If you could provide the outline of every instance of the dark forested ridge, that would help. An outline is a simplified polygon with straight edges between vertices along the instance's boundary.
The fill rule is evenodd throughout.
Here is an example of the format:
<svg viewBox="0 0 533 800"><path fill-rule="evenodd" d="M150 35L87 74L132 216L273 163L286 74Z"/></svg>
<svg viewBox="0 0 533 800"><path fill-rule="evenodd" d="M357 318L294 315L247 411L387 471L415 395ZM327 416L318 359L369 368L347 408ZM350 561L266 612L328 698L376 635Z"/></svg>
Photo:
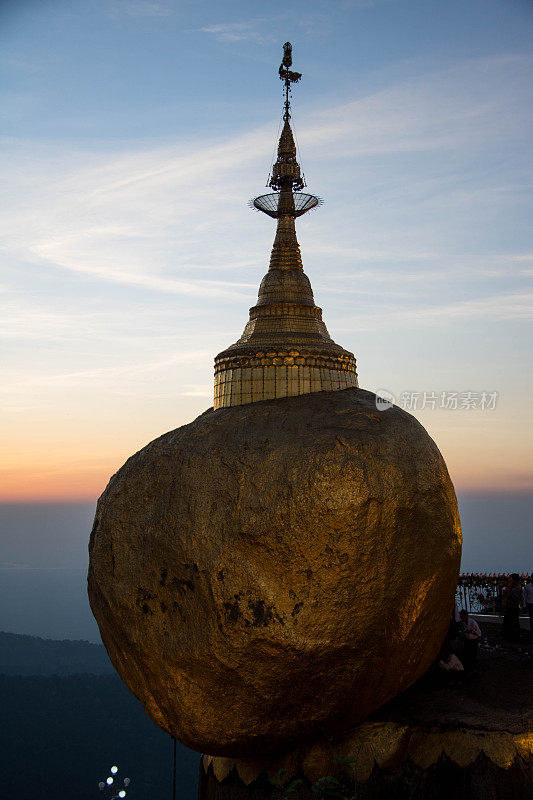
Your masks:
<svg viewBox="0 0 533 800"><path fill-rule="evenodd" d="M127 800L165 800L170 797L172 757L171 738L150 721L139 703L116 674L26 675L0 674L0 703L2 722L0 726L0 797L4 800L50 800L57 797L63 800L96 800L102 796L97 787L99 781L107 778L111 764L118 764L120 775L132 778ZM57 665L75 664L78 654L87 652L84 642L49 642L54 645L49 652L41 639L20 636L15 648L27 647L29 662L25 666L27 672L41 664L43 670L56 672L51 656L47 661L41 653L58 655ZM196 797L199 755L178 744L178 800L192 800ZM101 664L96 655L94 661L85 661L85 673L88 663ZM35 660L31 662L31 646L35 646ZM66 653L76 657L70 663ZM62 644L65 652L59 655Z"/></svg>
<svg viewBox="0 0 533 800"><path fill-rule="evenodd" d="M113 674L114 670L103 646L80 640L54 640L31 636L4 632L0 632L0 673L11 675L70 675L83 673L100 674Z"/></svg>

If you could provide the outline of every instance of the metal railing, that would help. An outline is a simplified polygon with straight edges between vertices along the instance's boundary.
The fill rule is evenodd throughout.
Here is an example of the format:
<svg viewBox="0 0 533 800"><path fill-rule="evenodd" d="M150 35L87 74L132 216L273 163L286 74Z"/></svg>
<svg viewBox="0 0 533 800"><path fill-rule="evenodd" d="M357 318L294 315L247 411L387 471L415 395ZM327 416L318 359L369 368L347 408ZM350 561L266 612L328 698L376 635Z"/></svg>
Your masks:
<svg viewBox="0 0 533 800"><path fill-rule="evenodd" d="M463 573L459 577L456 593L456 599L459 609L464 608L470 613L503 615L503 608L502 603L504 592L511 580L510 574L502 573L497 574L477 573ZM529 580L530 575L522 574L520 578L522 586Z"/></svg>

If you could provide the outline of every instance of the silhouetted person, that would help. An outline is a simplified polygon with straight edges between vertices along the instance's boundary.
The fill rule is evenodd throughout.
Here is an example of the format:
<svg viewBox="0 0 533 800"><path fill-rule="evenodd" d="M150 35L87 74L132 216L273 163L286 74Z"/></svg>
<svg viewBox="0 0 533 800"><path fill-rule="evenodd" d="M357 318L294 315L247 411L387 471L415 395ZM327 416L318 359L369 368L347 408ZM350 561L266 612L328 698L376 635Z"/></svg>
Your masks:
<svg viewBox="0 0 533 800"><path fill-rule="evenodd" d="M516 641L520 640L520 625L519 620L520 606L523 600L519 576L516 572L511 575L511 580L503 599L504 612L503 629L503 635L505 639L512 641Z"/></svg>
<svg viewBox="0 0 533 800"><path fill-rule="evenodd" d="M533 573L529 580L524 589L523 595L524 599L524 604L528 610L530 622L530 638L533 642Z"/></svg>
<svg viewBox="0 0 533 800"><path fill-rule="evenodd" d="M473 669L477 658L478 646L481 636L481 631L478 624L473 618L469 618L467 610L463 609L460 613L461 620L459 634L463 642L463 649L461 657L465 671L469 671Z"/></svg>

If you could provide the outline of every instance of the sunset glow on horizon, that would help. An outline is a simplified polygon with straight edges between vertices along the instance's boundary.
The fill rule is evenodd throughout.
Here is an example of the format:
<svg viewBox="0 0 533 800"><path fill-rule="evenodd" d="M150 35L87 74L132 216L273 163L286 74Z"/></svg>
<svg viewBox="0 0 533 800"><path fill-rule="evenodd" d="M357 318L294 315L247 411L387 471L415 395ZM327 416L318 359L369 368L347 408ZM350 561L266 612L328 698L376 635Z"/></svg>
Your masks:
<svg viewBox="0 0 533 800"><path fill-rule="evenodd" d="M118 418L114 430L101 431L101 437L97 440L88 432L74 438L54 439L52 429L46 436L41 432L40 441L21 448L20 433L16 432L19 446L16 457L11 456L9 468L1 469L1 502L53 502L96 501L111 477L129 457L151 440L173 428L191 421L209 406L207 398L203 406L191 407L188 419L176 412L176 419L156 427L156 420L149 420L150 424L132 434L125 426L120 430ZM416 414L443 453L457 493L490 492L533 492L530 445L527 439L520 440L520 431L506 428L506 414L502 411L441 411L435 410ZM516 443L511 455L509 451L509 437L514 433Z"/></svg>
<svg viewBox="0 0 533 800"><path fill-rule="evenodd" d="M4 301L3 442L0 500L7 503L94 501L127 458L162 433L190 422L212 405L213 356L240 337L267 266L274 234L272 222L246 208L249 198L263 192L281 112L281 86L275 74L283 42L291 38L302 80L293 93L294 123L309 190L325 198L324 206L296 223L305 269L333 339L356 355L361 388L392 391L401 407L404 394L418 394L419 406L410 410L427 429L444 456L457 492L533 492L533 439L530 421L533 243L531 239L533 139L533 58L530 51L532 8L520 2L450 0L436 23L421 0L324 5L320 2L272 3L259 19L243 1L226 4L95 0L92 4L54 0L42 5L7 3L2 35L7 117L3 141L4 207L1 221ZM421 408L423 394L475 394L477 408ZM494 409L479 408L481 393L497 392Z"/></svg>

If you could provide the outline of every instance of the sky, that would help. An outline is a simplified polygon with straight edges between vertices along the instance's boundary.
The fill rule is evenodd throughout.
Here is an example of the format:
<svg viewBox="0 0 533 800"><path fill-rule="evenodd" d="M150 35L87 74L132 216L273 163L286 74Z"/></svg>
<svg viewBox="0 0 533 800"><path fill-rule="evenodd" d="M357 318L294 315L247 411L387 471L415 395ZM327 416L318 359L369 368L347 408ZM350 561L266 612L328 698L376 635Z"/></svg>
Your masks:
<svg viewBox="0 0 533 800"><path fill-rule="evenodd" d="M423 423L442 450L458 493L527 494L533 492L531 401L533 102L533 3L528 0L371 0L270 2L189 0L5 0L0 5L2 213L0 219L3 351L1 500L8 502L93 502L125 459L158 435L188 422L212 405L213 357L240 336L267 265L274 234L273 221L248 209L250 197L263 193L281 119L282 89L277 73L285 40L293 42L294 68L304 74L293 93L293 120L308 190L324 198L324 205L297 223L304 264L332 338L357 356L361 387L389 391ZM441 407L455 393L459 407Z"/></svg>

